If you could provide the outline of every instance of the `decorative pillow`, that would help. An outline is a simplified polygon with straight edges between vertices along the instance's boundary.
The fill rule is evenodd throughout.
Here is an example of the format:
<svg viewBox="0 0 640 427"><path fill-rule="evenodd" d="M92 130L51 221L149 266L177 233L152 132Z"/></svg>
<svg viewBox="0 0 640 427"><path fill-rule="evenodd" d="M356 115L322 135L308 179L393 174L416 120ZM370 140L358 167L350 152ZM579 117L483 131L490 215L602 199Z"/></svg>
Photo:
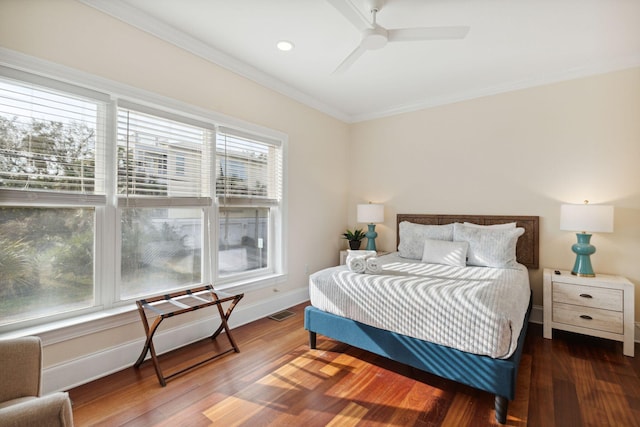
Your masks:
<svg viewBox="0 0 640 427"><path fill-rule="evenodd" d="M458 241L460 242L427 239L424 243L424 248L421 262L464 267L466 264L467 254L469 246L469 243L465 241Z"/></svg>
<svg viewBox="0 0 640 427"><path fill-rule="evenodd" d="M426 239L453 241L453 224L441 225L432 225L414 224L403 220L399 225L399 232L400 242L398 247L399 257L421 260L424 248L424 243Z"/></svg>
<svg viewBox="0 0 640 427"><path fill-rule="evenodd" d="M465 222L463 223L465 226L479 228L500 229L512 229L516 228L516 222L506 223L501 224L483 225L476 224L474 223Z"/></svg>
<svg viewBox="0 0 640 427"><path fill-rule="evenodd" d="M454 241L467 241L469 245L467 265L503 268L513 268L517 266L516 255L516 247L518 238L525 232L524 228L505 229L469 227L462 224L455 224L454 231Z"/></svg>

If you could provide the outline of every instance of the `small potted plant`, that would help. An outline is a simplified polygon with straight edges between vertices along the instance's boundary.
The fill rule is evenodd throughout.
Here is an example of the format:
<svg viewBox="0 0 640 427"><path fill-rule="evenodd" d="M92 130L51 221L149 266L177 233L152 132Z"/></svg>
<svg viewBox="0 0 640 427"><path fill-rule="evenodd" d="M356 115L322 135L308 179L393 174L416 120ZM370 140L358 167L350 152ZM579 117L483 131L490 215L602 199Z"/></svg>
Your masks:
<svg viewBox="0 0 640 427"><path fill-rule="evenodd" d="M362 229L357 229L351 230L347 229L342 235L344 239L345 239L349 242L349 246L351 250L359 250L361 245L361 241L365 238L365 234Z"/></svg>

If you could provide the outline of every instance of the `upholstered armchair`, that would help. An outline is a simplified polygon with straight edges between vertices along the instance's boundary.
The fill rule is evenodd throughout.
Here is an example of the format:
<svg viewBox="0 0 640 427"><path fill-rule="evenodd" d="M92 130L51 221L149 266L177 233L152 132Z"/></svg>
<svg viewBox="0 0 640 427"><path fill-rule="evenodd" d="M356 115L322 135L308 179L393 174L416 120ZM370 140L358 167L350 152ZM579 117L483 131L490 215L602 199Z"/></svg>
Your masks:
<svg viewBox="0 0 640 427"><path fill-rule="evenodd" d="M73 426L73 421L71 403L67 393L59 392L41 396L42 350L41 340L37 337L25 337L9 340L0 340L0 427L10 426L15 427L38 426L36 427Z"/></svg>

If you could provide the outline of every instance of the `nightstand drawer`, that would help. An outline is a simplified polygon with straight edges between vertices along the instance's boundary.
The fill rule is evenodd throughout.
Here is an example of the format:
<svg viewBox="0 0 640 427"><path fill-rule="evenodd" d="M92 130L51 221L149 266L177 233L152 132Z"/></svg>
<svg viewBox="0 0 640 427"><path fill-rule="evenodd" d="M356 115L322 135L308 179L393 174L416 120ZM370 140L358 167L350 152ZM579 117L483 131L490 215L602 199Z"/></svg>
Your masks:
<svg viewBox="0 0 640 427"><path fill-rule="evenodd" d="M623 334L623 313L619 311L613 311L573 305L561 303L553 303L553 322L560 323L619 334Z"/></svg>
<svg viewBox="0 0 640 427"><path fill-rule="evenodd" d="M616 289L608 289L599 287L571 284L559 282L553 282L553 301L555 302L595 308L623 312L623 291Z"/></svg>

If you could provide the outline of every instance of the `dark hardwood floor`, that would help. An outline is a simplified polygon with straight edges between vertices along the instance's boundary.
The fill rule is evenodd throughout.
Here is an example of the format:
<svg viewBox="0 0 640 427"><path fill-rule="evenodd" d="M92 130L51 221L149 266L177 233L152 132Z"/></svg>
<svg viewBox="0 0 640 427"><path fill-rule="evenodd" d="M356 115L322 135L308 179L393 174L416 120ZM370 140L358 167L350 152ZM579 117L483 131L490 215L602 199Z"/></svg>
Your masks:
<svg viewBox="0 0 640 427"><path fill-rule="evenodd" d="M146 361L139 370L130 368L70 390L76 426L326 426L494 426L493 395L410 368L318 335L318 350L308 350L307 333L303 328L303 304L291 309L296 315L281 322L263 319L232 330L240 350L169 380L166 387L160 387L151 363ZM519 374L516 399L510 403L507 426L640 426L640 359L622 356L622 343L555 331L553 340L543 339L541 325L530 324ZM179 370L211 351L228 348L226 337L220 336L217 343L205 340L161 356L160 363L166 375Z"/></svg>

